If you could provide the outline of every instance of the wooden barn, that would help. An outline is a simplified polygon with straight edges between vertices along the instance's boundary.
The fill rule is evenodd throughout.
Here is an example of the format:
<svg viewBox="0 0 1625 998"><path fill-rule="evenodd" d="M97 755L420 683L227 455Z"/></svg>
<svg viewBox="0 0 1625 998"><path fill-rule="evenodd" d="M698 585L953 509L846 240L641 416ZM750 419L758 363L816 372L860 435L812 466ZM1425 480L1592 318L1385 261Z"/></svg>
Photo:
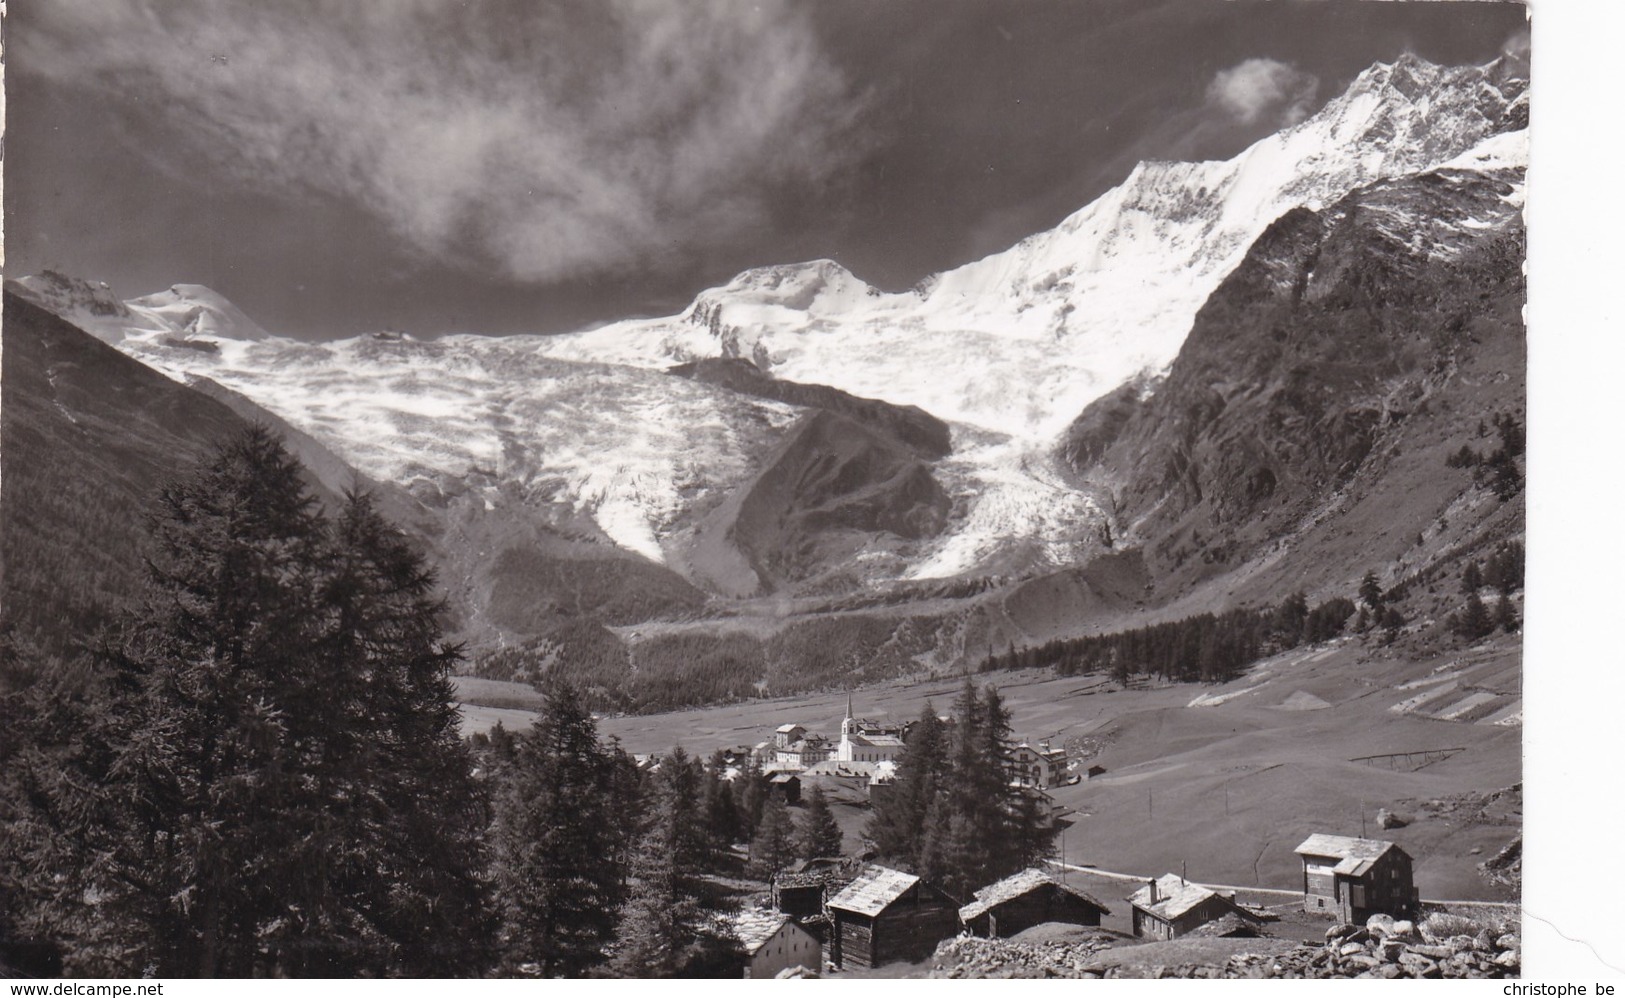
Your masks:
<svg viewBox="0 0 1625 998"><path fill-rule="evenodd" d="M833 872L823 870L818 871L782 874L775 877L771 885L772 906L778 911L799 919L808 918L824 914L827 889L836 876Z"/></svg>
<svg viewBox="0 0 1625 998"><path fill-rule="evenodd" d="M1190 883L1179 875L1170 873L1151 881L1128 899L1132 907L1132 927L1134 936L1162 940L1181 937L1204 925L1229 916L1246 923L1257 924L1261 921L1258 916L1237 904L1232 898L1196 884Z"/></svg>
<svg viewBox="0 0 1625 998"><path fill-rule="evenodd" d="M801 796L801 779L793 773L781 772L771 776L768 782L770 792L781 798L786 805L794 805L799 804Z"/></svg>
<svg viewBox="0 0 1625 998"><path fill-rule="evenodd" d="M1303 862L1304 908L1306 912L1327 915L1348 923L1364 924L1371 915L1379 913L1404 918L1416 912L1419 896L1412 879L1412 859L1403 849L1391 842L1316 833L1310 836L1295 850Z"/></svg>
<svg viewBox="0 0 1625 998"><path fill-rule="evenodd" d="M899 960L920 960L932 953L940 941L959 934L959 904L939 889L910 874L873 864L866 866L858 877L826 903L831 918L830 959L838 967L875 967Z"/></svg>
<svg viewBox="0 0 1625 998"><path fill-rule="evenodd" d="M1008 937L1035 925L1053 922L1089 926L1099 926L1102 915L1110 913L1108 908L1084 891L1056 880L1047 872L1039 869L1028 869L977 891L974 900L959 910L960 921L974 934L991 937Z"/></svg>
<svg viewBox="0 0 1625 998"><path fill-rule="evenodd" d="M822 944L794 920L781 913L745 910L730 916L727 923L729 931L739 942L744 954L743 977L747 979L772 979L782 970L798 966L822 972Z"/></svg>

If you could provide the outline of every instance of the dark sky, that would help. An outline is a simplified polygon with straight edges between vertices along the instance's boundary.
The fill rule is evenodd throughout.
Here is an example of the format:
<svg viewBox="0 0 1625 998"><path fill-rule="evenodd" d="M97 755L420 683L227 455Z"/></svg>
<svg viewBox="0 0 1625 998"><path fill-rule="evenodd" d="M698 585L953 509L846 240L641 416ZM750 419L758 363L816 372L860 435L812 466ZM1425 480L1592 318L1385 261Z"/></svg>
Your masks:
<svg viewBox="0 0 1625 998"><path fill-rule="evenodd" d="M550 331L681 308L695 292L749 266L830 256L887 290L1003 248L1058 221L1115 183L1141 158L1222 158L1312 111L1369 64L1411 51L1440 63L1486 62L1525 34L1525 9L1518 4L1074 0L809 0L670 3L653 0L299 0L17 0L10 6L5 201L7 271L16 275L49 267L108 282L125 298L185 281L217 288L273 332L323 338L390 326L420 333Z"/></svg>

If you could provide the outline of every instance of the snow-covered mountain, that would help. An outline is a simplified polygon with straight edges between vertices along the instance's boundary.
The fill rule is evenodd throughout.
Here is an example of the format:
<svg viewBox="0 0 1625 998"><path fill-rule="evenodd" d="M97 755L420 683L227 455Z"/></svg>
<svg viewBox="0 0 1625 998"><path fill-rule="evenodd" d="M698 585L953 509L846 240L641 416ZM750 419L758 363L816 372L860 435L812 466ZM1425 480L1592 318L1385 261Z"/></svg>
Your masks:
<svg viewBox="0 0 1625 998"><path fill-rule="evenodd" d="M430 342L384 333L312 345L268 335L217 294L189 284L121 304L101 290L47 277L24 280L25 293L176 379L207 377L274 411L374 478L406 485L427 502L474 494L491 510L560 509L592 522L614 544L681 571L705 516L763 469L805 409L664 373L671 364L707 357L743 357L777 377L923 409L953 426L953 452L931 468L953 507L940 531L895 542L865 577L933 577L1068 564L1096 549L1101 514L1092 495L1072 487L1055 445L1085 406L1134 378L1163 371L1176 356L1201 305L1270 223L1292 208L1328 206L1362 185L1438 167L1521 173L1527 109L1524 81L1504 65L1447 69L1410 56L1371 68L1317 114L1223 162L1140 164L1124 182L1058 225L1007 250L929 279L910 293L884 294L832 261L758 268L703 293L679 316L621 322L565 337L451 335Z"/></svg>

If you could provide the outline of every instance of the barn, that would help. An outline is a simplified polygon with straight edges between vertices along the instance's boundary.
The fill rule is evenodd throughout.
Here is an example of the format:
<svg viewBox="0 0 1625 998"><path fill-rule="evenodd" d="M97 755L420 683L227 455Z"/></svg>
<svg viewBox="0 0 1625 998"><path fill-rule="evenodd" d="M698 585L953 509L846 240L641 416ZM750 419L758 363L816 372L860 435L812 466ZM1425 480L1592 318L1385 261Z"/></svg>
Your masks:
<svg viewBox="0 0 1625 998"><path fill-rule="evenodd" d="M1348 923L1364 924L1371 915L1379 913L1402 917L1415 913L1420 898L1412 877L1412 857L1393 842L1316 833L1310 836L1295 851L1303 861L1304 911L1311 913L1329 915Z"/></svg>
<svg viewBox="0 0 1625 998"><path fill-rule="evenodd" d="M1256 915L1235 903L1233 899L1210 889L1187 881L1179 875L1170 873L1148 882L1146 886L1127 899L1131 903L1133 934L1138 937L1163 940L1181 937L1208 923L1230 916L1247 923L1256 924L1261 921Z"/></svg>
<svg viewBox="0 0 1625 998"><path fill-rule="evenodd" d="M1060 882L1044 870L1028 869L977 891L974 900L959 910L960 920L972 934L991 937L1011 936L1035 925L1054 922L1098 927L1102 915L1111 913L1107 907L1079 888Z"/></svg>
<svg viewBox="0 0 1625 998"><path fill-rule="evenodd" d="M875 967L898 960L919 960L933 953L938 943L959 933L959 904L945 893L912 874L873 864L866 866L859 876L826 903L831 918L830 959L838 967Z"/></svg>

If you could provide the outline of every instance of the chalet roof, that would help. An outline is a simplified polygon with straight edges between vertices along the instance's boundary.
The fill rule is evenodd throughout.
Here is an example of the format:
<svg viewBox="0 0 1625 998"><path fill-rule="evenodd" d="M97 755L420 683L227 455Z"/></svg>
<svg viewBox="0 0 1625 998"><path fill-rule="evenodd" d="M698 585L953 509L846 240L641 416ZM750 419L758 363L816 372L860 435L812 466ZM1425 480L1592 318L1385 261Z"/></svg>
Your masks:
<svg viewBox="0 0 1625 998"><path fill-rule="evenodd" d="M794 723L785 723L774 730L779 733L789 733L796 730L805 730L805 726Z"/></svg>
<svg viewBox="0 0 1625 998"><path fill-rule="evenodd" d="M726 916L726 924L730 933L738 939L748 954L754 956L757 951L778 933L785 923L791 921L790 917L782 913L755 909L743 909Z"/></svg>
<svg viewBox="0 0 1625 998"><path fill-rule="evenodd" d="M975 892L975 900L960 909L961 920L967 922L1006 902L1022 896L1036 889L1049 885L1066 892L1096 907L1105 915L1111 911L1102 903L1082 890L1061 882L1044 870L1030 868Z"/></svg>
<svg viewBox="0 0 1625 998"><path fill-rule="evenodd" d="M918 883L920 878L909 873L873 864L866 866L854 880L827 902L827 906L870 916L877 915Z"/></svg>
<svg viewBox="0 0 1625 998"><path fill-rule="evenodd" d="M1188 882L1178 875L1170 873L1156 879L1158 901L1152 904L1150 886L1144 887L1128 898L1134 906L1165 920L1175 920L1210 898L1220 896L1214 891L1196 884Z"/></svg>
<svg viewBox="0 0 1625 998"><path fill-rule="evenodd" d="M787 784L792 781L799 782L799 778L794 772L788 771L775 772L770 778L768 782L776 784Z"/></svg>
<svg viewBox="0 0 1625 998"><path fill-rule="evenodd" d="M1396 846L1393 842L1317 833L1310 836L1294 850L1298 855L1334 858L1339 860L1333 868L1334 873L1359 877L1369 871L1377 859Z"/></svg>

